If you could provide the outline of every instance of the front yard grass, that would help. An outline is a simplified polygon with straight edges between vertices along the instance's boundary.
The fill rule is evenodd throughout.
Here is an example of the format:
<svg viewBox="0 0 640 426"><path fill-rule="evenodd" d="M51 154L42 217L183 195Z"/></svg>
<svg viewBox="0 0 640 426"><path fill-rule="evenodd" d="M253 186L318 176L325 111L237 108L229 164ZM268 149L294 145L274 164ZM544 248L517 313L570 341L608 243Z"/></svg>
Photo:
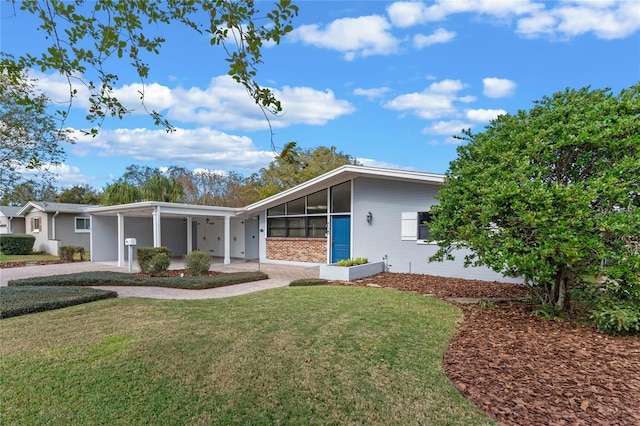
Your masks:
<svg viewBox="0 0 640 426"><path fill-rule="evenodd" d="M3 320L0 350L0 424L103 425L301 424L434 425L485 425L493 422L460 395L447 379L442 366L443 353L462 314L458 308L438 300L411 293L390 290L328 286L286 287L225 299L171 301L135 298L115 299Z"/></svg>
<svg viewBox="0 0 640 426"><path fill-rule="evenodd" d="M117 297L117 293L112 291L82 287L39 287L25 286L23 287L0 287L0 319L67 307L79 304L91 302L108 298L113 298Z"/></svg>
<svg viewBox="0 0 640 426"><path fill-rule="evenodd" d="M44 253L34 253L26 255L6 255L0 252L0 267L3 264L17 264L37 262L46 263L56 263L61 261L60 257ZM74 261L79 261L81 260L79 252L74 255ZM90 259L90 253L86 251L84 256L86 260Z"/></svg>

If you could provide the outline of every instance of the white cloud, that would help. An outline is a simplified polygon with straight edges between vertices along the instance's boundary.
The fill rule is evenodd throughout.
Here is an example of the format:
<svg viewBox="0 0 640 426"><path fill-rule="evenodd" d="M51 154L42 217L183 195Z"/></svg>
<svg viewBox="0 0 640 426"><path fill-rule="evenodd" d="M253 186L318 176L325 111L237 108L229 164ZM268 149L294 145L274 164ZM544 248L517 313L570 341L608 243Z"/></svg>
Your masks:
<svg viewBox="0 0 640 426"><path fill-rule="evenodd" d="M414 169L409 169L405 167L402 167L396 164L378 160L360 157L355 159L364 166L373 167L386 168L393 169L397 169L412 170Z"/></svg>
<svg viewBox="0 0 640 426"><path fill-rule="evenodd" d="M189 168L204 167L209 169L240 170L255 170L268 165L274 157L274 152L258 149L249 137L232 135L208 128L190 129L177 129L171 134L161 129L153 130L139 128L131 129L101 130L96 137L84 136L77 132L77 144L90 151L97 157L126 157L136 161L152 161L163 162L167 164L179 164Z"/></svg>
<svg viewBox="0 0 640 426"><path fill-rule="evenodd" d="M272 88L272 92L281 102L284 111L281 115L275 116L268 115L270 124L256 104L247 94L245 88L237 83L228 75L211 78L208 86L203 89L199 87L184 88L180 87L172 88L155 83L143 86L139 83L121 86L114 90L115 96L128 108L132 110L132 115L144 115L153 110L160 112L174 124L180 123L219 127L225 130L241 130L252 131L269 129L269 124L275 129L299 124L314 125L323 125L332 120L344 115L351 114L356 108L347 101L338 99L331 90L319 90L308 87L294 87L286 86L280 89ZM65 79L57 75L39 75L35 75L49 97L62 101L69 98L69 88ZM79 84L79 94L73 106L88 109L88 91ZM140 103L140 92L144 92L145 106ZM75 151L81 153L80 148Z"/></svg>
<svg viewBox="0 0 640 426"><path fill-rule="evenodd" d="M498 98L507 97L513 95L517 86L517 84L511 80L498 78L485 78L481 81L483 81L484 90L483 91L484 95L491 98Z"/></svg>
<svg viewBox="0 0 640 426"><path fill-rule="evenodd" d="M391 91L391 88L387 87L382 87L378 88L365 89L359 88L354 89L353 94L359 96L364 96L371 100L384 97L387 93Z"/></svg>
<svg viewBox="0 0 640 426"><path fill-rule="evenodd" d="M449 136L453 135L460 134L463 129L467 129L473 126L463 121L457 120L453 120L451 121L440 121L432 123L431 125L423 129L422 133L432 135L445 135Z"/></svg>
<svg viewBox="0 0 640 426"><path fill-rule="evenodd" d="M568 39L592 32L597 38L609 40L628 37L640 29L640 8L635 0L599 0L595 1L569 0L549 2L526 0L438 0L428 6L425 2L395 2L387 8L388 17L395 26L403 28L444 20L453 15L467 13L495 19L496 23L510 25L514 20L517 24L516 32L528 37L545 36Z"/></svg>
<svg viewBox="0 0 640 426"><path fill-rule="evenodd" d="M399 96L384 104L384 108L400 111L410 111L415 115L420 118L431 120L449 116L455 116L458 112L457 108L453 103L459 100L456 94L466 86L458 80L444 80L439 82L435 82L430 85L422 92L405 94Z"/></svg>
<svg viewBox="0 0 640 426"><path fill-rule="evenodd" d="M396 2L387 7L387 13L394 26L402 28L405 28L417 25L425 22L425 16L427 13L427 7L424 3L413 1L407 2L401 1L403 2Z"/></svg>
<svg viewBox="0 0 640 426"><path fill-rule="evenodd" d="M346 60L352 60L359 56L364 57L374 55L387 55L397 52L399 41L390 33L391 25L384 17L375 15L352 18L342 18L334 21L324 28L321 28L317 25L301 25L286 37L294 41L298 40L310 45L335 50L343 53Z"/></svg>
<svg viewBox="0 0 640 426"><path fill-rule="evenodd" d="M635 1L621 0L623 1L570 1L560 2L558 7L538 12L522 18L518 21L517 32L527 36L534 37L542 35L570 38L592 32L598 38L608 40L628 37L640 29L640 8Z"/></svg>
<svg viewBox="0 0 640 426"><path fill-rule="evenodd" d="M502 109L468 109L465 113L466 118L476 123L484 123L493 120L499 116L508 113Z"/></svg>
<svg viewBox="0 0 640 426"><path fill-rule="evenodd" d="M434 44L446 43L452 40L456 37L456 32L448 31L442 28L438 28L430 35L416 34L413 39L413 43L415 48L420 49L430 46Z"/></svg>
<svg viewBox="0 0 640 426"><path fill-rule="evenodd" d="M50 173L54 175L57 186L65 188L76 185L88 183L93 180L93 177L87 177L81 173L80 168L63 163L58 164L44 163L40 168L34 169L22 168L20 171L23 176L28 178L35 177L42 174L42 172Z"/></svg>

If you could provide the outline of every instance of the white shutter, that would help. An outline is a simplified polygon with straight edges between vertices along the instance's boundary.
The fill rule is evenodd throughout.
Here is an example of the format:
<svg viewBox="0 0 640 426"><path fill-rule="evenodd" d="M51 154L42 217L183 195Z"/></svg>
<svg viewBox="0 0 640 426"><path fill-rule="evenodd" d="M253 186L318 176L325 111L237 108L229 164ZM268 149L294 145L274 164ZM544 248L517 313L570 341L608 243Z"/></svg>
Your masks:
<svg viewBox="0 0 640 426"><path fill-rule="evenodd" d="M417 240L418 232L418 224L417 220L418 212L402 212L402 216L401 237L402 240Z"/></svg>

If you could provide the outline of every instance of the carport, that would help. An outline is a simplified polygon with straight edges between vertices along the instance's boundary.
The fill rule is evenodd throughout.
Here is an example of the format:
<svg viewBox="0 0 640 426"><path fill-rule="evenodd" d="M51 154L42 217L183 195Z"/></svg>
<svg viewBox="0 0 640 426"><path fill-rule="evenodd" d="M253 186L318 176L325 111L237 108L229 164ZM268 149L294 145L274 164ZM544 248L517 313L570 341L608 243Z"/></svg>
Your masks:
<svg viewBox="0 0 640 426"><path fill-rule="evenodd" d="M232 253L236 247L231 247L241 241L244 246L244 220L236 217L243 209L209 206L203 206L151 201L91 208L87 210L91 217L91 259L96 262L117 260L118 266L125 266L125 238L136 238L138 247L156 247L165 246L171 249L173 256L180 256L202 247L212 255L224 257L224 264L231 263ZM206 241L208 224L213 226L223 235L215 237L220 246L213 247ZM238 247L236 257L244 254L244 247ZM199 236L197 241L194 236Z"/></svg>

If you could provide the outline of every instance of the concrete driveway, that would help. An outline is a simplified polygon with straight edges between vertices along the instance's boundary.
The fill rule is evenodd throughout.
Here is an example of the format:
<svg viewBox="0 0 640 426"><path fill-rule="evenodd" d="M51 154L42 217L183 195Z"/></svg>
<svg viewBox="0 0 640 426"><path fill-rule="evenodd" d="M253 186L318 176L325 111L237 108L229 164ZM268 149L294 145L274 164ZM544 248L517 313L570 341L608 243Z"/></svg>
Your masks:
<svg viewBox="0 0 640 426"><path fill-rule="evenodd" d="M306 267L256 263L252 262L235 262L228 265L213 263L211 270L226 272L251 271L262 271L268 275L269 279L212 289L198 290L188 290L168 288L149 287L98 286L94 288L113 290L117 292L119 297L141 297L163 299L197 299L220 298L240 295L262 290L286 286L293 280L303 278L317 278L319 273L319 266ZM128 272L128 268L118 266L112 263L75 262L62 264L29 266L14 268L0 268L0 286L6 286L9 280L21 278L56 275L92 271L107 271ZM173 261L171 269L182 269L183 265L181 261Z"/></svg>

